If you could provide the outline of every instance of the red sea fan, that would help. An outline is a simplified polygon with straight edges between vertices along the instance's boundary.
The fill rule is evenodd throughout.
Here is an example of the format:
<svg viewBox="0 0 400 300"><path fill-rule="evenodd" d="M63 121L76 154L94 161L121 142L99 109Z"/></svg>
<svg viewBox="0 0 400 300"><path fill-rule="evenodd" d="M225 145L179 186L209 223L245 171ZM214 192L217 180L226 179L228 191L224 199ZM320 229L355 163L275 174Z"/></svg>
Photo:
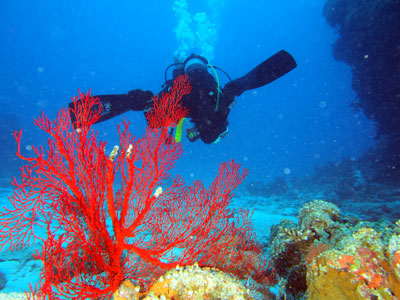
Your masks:
<svg viewBox="0 0 400 300"><path fill-rule="evenodd" d="M154 102L153 107L150 111L146 113L146 118L148 122L150 128L164 128L168 129L168 126L175 126L179 121L179 120L187 115L187 109L181 105L181 100L182 96L191 92L191 87L188 82L188 75L181 75L174 80L174 83L168 93L165 93L160 96L156 96L153 100Z"/></svg>
<svg viewBox="0 0 400 300"><path fill-rule="evenodd" d="M182 95L191 91L186 78L181 76L169 92L155 101L155 107L149 114L151 127L141 139L133 137L126 122L119 127L120 145L107 154L106 144L98 141L96 133L90 127L99 119L101 107L97 99L88 94L81 94L73 100L77 131L73 130L67 109L62 110L53 122L43 115L34 122L49 136L47 152L40 147L34 147L34 158L24 157L20 152L21 132L15 134L18 145L17 155L27 163L22 169L21 182L14 181L15 191L10 200L13 208L4 209L0 216L0 243L3 249L15 249L27 246L39 239L43 242L42 250L35 255L43 262L41 280L34 293L35 297L43 299L109 299L123 281L127 279L146 288L157 277L170 268L190 264L227 266L227 271L234 273L234 266L229 261L238 249L237 238L246 236L243 232L249 231L248 222L237 219L234 211L228 208L234 188L242 182L248 172L232 161L221 165L216 178L210 187L206 189L199 180L191 186L186 186L181 178L176 177L170 185L161 187L182 152L181 144L168 140L166 127L175 125L185 112L178 103ZM223 247L224 257L218 258L227 262L213 262L213 248L217 245ZM46 231L46 236L37 235L38 226ZM116 178L122 181L118 185ZM253 262L252 267L259 268ZM233 247L228 244L233 241Z"/></svg>

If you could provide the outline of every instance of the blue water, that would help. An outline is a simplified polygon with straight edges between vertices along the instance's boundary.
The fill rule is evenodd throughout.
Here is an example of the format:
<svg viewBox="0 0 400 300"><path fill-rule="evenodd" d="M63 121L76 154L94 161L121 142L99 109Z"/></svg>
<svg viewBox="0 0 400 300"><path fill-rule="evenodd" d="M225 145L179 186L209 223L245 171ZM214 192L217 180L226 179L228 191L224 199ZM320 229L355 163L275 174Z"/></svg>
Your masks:
<svg viewBox="0 0 400 300"><path fill-rule="evenodd" d="M234 158L250 170L248 180L268 181L277 176L298 176L312 173L314 166L345 157L358 157L364 149L373 143L373 125L360 113L353 112L349 105L356 97L351 88L351 73L349 67L332 59L331 46L336 37L334 30L327 25L322 15L323 0L296 0L244 1L220 1L218 9L208 7L205 1L189 1L188 13L204 11L216 24L217 39L214 43L214 56L211 63L224 69L234 78L241 76L259 63L281 49L285 49L292 54L299 65L296 69L273 83L253 91L246 92L237 99L229 117L229 136L216 145L206 145L199 141L192 143L183 138L184 153L175 170L189 181L193 178L201 179L208 183L215 174L219 162ZM15 128L23 128L23 147L44 142L44 137L31 121L43 111L54 119L58 110L66 105L79 89L86 91L90 88L94 94L111 93L123 93L135 88L150 89L156 94L164 81L164 68L173 62L173 55L179 44L174 31L178 21L172 9L173 1L53 1L23 1L3 0L0 5L0 79L0 100L2 111L17 117ZM116 143L116 125L121 121L121 117L95 126L101 138L108 141L110 146ZM135 134L142 135L145 124L143 114L136 112L125 113ZM12 141L5 147L12 148L16 145ZM227 80L220 74L223 84Z"/></svg>
<svg viewBox="0 0 400 300"><path fill-rule="evenodd" d="M250 1L228 0L188 0L187 13L193 15L203 11L215 25L216 39L209 44L212 48L210 62L228 72L232 78L240 77L264 60L283 48L293 55L298 65L296 69L267 86L244 93L238 97L229 117L229 135L216 145L207 145L198 140L194 144L183 138L184 152L173 173L181 175L188 183L198 178L208 185L216 175L219 163L233 158L250 170L246 182L269 182L278 176L289 177L312 174L315 166L344 158L357 159L368 146L374 145L374 125L360 112L354 112L349 105L357 98L351 87L351 67L333 59L331 46L337 37L334 30L326 22L322 14L323 0L256 0ZM0 140L3 156L0 155L0 185L6 186L13 176L18 176L17 168L19 163L15 156L16 144L11 131L23 129L22 154L32 155L31 145L46 145L46 136L32 121L44 111L52 120L79 90L90 91L94 94L116 94L139 88L159 93L164 80L164 69L174 61L174 54L181 42L176 35L176 27L180 20L173 11L174 0L121 1L35 0L1 0L0 5ZM143 114L139 112L131 112L93 127L99 132L99 139L107 141L109 151L118 143L117 126L124 118L131 122L131 131L138 136L143 135L146 124ZM262 230L279 220L280 215L269 218L260 216ZM8 291L24 289L18 280L6 287ZM37 266L33 266L27 274L37 281ZM4 200L10 191L6 189L0 196ZM219 73L223 85L228 81L223 74ZM7 265L10 270L18 266Z"/></svg>

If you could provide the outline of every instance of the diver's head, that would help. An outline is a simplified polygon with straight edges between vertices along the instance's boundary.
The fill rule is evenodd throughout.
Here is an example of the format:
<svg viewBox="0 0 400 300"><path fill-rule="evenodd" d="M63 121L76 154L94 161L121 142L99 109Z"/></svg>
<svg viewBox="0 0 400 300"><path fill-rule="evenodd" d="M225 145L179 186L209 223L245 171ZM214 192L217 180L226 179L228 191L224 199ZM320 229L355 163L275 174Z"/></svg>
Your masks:
<svg viewBox="0 0 400 300"><path fill-rule="evenodd" d="M194 71L199 70L208 72L207 71L208 63L207 59L199 55L193 54L192 54L184 61L183 65L184 71L187 74L189 74Z"/></svg>
<svg viewBox="0 0 400 300"><path fill-rule="evenodd" d="M209 67L213 68L215 67L210 65L205 57L196 54L192 54L183 62L176 62L172 64L167 67L164 74L165 80L164 87L168 84L169 80L167 79L167 75L168 71L171 67L175 67L172 73L172 78L174 79L181 75L186 74L190 77L192 76L197 77L201 76L206 77L213 77L208 71Z"/></svg>

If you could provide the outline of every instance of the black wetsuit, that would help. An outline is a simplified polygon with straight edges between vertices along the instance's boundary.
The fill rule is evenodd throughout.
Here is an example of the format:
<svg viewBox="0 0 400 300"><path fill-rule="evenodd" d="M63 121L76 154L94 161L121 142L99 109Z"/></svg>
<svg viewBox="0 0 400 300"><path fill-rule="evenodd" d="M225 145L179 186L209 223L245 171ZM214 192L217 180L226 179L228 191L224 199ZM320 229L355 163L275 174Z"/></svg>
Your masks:
<svg viewBox="0 0 400 300"><path fill-rule="evenodd" d="M228 82L220 92L218 97L217 83L214 77L208 72L206 68L194 68L187 72L192 89L191 93L182 97L182 105L189 110L188 116L194 125L194 129L195 135L189 140L193 141L199 138L206 143L212 143L218 139L227 129L228 122L227 118L230 111L230 106L234 99L245 91L263 86L282 76L296 67L296 63L290 54L282 50L260 64L244 76ZM151 109L153 94L151 91L145 91L139 89L130 91L126 94L112 95L98 95L103 107L102 115L99 122L107 120L129 110L144 111ZM179 75L185 73L183 68L174 70L174 78ZM173 81L166 82L167 86L160 93L167 91L170 85Z"/></svg>
<svg viewBox="0 0 400 300"><path fill-rule="evenodd" d="M227 130L228 123L227 118L230 111L230 105L233 101L233 97L229 98L220 91L219 98L218 95L218 87L215 78L208 72L201 69L196 69L189 72L188 76L191 87L192 88L191 93L182 97L182 105L189 110L188 116L193 124L199 138L204 142L209 144L215 141L221 134Z"/></svg>

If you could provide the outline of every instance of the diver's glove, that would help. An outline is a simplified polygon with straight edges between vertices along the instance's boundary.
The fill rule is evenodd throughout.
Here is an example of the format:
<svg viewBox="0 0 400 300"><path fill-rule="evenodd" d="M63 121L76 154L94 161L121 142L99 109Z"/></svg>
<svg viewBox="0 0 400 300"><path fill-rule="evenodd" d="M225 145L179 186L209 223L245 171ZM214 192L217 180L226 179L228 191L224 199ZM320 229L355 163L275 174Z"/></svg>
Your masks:
<svg viewBox="0 0 400 300"><path fill-rule="evenodd" d="M143 111L148 109L152 107L153 103L153 93L150 91L144 91L140 89L136 89L128 92L127 94L111 95L98 95L94 97L98 97L102 107L101 115L98 122L102 122L124 113L131 110L138 111ZM71 110L70 109L71 115L70 113L72 124L76 123L76 119ZM72 108L73 107L73 103L69 103L69 107Z"/></svg>

